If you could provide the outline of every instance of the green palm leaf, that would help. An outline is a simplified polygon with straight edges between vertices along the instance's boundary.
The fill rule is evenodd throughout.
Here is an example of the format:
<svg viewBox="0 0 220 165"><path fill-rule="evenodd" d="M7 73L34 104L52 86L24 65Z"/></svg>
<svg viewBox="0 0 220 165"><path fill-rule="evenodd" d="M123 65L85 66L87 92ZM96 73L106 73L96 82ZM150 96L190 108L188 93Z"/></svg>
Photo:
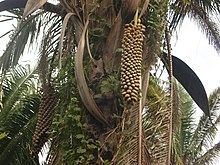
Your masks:
<svg viewBox="0 0 220 165"><path fill-rule="evenodd" d="M213 147L206 152L205 154L198 158L197 159L195 162L195 164L209 164L214 162L216 158L219 158L220 150L220 142L218 143Z"/></svg>
<svg viewBox="0 0 220 165"><path fill-rule="evenodd" d="M197 124L194 117L195 113L195 108L193 108L193 103L188 94L180 91L181 107L181 124L179 130L175 131L173 139L174 141L173 152L173 161L178 164L183 164L187 162L189 163L204 164L205 160L207 164L209 159L211 161L218 156L218 149L215 149L216 145L212 148L209 147L212 146L215 136L217 132L216 126L219 124L220 118L217 114L217 110L219 110L218 105L219 107L219 97L217 97L216 101L211 111L211 116L212 120L211 122L210 118L204 115L202 116ZM205 154L204 151L208 151ZM207 154L210 152L210 155Z"/></svg>
<svg viewBox="0 0 220 165"><path fill-rule="evenodd" d="M1 135L4 131L8 135L0 140L0 163L3 164L8 163L12 164L19 160L28 161L32 161L28 157L29 151L28 144L31 140L31 138L35 116L38 110L39 101L40 97L36 90L35 86L36 82L33 81L35 78L34 72L28 72L23 69L25 68L17 68L10 71L12 72L5 74L8 76L3 81L3 85L2 89L5 91L5 95L3 99L3 108L0 114L0 121Z"/></svg>
<svg viewBox="0 0 220 165"><path fill-rule="evenodd" d="M217 112L212 110L211 113L211 118L213 119L214 123L214 125L212 122L208 117L204 115L201 117L197 127L192 137L190 145L190 150L194 152L191 153L192 157L192 159L196 157L200 157L200 155L204 149L208 150L210 146L213 142L215 138L217 131L217 130L216 126L218 125L220 121L219 120L220 117L218 117ZM196 149L196 150L193 149L197 148Z"/></svg>
<svg viewBox="0 0 220 165"><path fill-rule="evenodd" d="M23 54L25 49L28 44L29 43L33 43L33 38L34 40L35 36L38 36L37 29L36 27L38 26L37 18L39 15L39 14L30 17L21 23L18 29L15 29L8 44L6 49L3 54L0 58L0 67L3 71L4 72L10 68L12 66L14 66L18 64L18 61Z"/></svg>
<svg viewBox="0 0 220 165"><path fill-rule="evenodd" d="M209 41L215 48L219 53L220 49L220 30L217 24L218 22L212 18L215 16L219 17L220 5L220 1L218 0L213 0L209 1L205 0L194 0L188 1L176 0L171 4L170 17L171 22L170 27L170 29L176 29L177 25L181 24L185 17L188 16L195 21L200 29L204 32L207 37Z"/></svg>
<svg viewBox="0 0 220 165"><path fill-rule="evenodd" d="M24 52L29 48L35 49L39 47L39 45L37 45L38 41L41 40L42 36L46 33L51 33L52 36L50 36L51 40L50 49L48 51L53 51L57 41L59 40L54 38L58 38L60 33L60 29L61 27L59 23L60 23L62 18L55 14L49 13L39 13L33 14L26 18L21 21L20 20L22 17L22 10L10 10L10 12L14 17L10 17L15 18L19 21L19 26L12 31L14 32L11 32L10 41L8 44L6 49L0 58L0 68L4 72L8 70L9 68L17 65ZM53 30L52 28L48 28L48 26L53 25ZM53 49L53 50L51 50L52 47Z"/></svg>
<svg viewBox="0 0 220 165"><path fill-rule="evenodd" d="M19 67L15 69L11 69L11 71L5 74L7 75L4 76L8 77L3 81L3 89L5 97L3 98L4 110L1 112L7 114L16 103L17 100L23 96L24 96L29 92L34 92L33 88L34 89L35 88L33 80L37 78L35 71L29 72L24 70L24 68L20 67Z"/></svg>

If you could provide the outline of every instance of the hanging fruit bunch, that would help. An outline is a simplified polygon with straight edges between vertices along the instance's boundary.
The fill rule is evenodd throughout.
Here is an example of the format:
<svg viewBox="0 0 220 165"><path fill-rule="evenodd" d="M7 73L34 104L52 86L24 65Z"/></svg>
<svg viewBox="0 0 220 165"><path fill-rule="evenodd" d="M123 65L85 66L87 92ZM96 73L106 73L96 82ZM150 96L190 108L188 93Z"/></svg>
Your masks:
<svg viewBox="0 0 220 165"><path fill-rule="evenodd" d="M140 96L141 72L142 58L143 46L144 36L145 26L142 24L140 19L136 20L138 21L131 21L131 23L125 25L123 38L122 42L122 46L123 52L122 50L121 67L121 81L122 85L121 86L122 90L122 94L126 102L129 103L133 104L138 101Z"/></svg>
<svg viewBox="0 0 220 165"><path fill-rule="evenodd" d="M33 135L32 144L31 155L35 157L36 156L37 156L43 146L48 139L48 135L47 131L48 131L52 122L54 112L56 104L57 104L57 99L56 94L53 88L49 85L47 85L47 87L43 89L43 95L40 102L39 110L37 118L37 122L34 134Z"/></svg>

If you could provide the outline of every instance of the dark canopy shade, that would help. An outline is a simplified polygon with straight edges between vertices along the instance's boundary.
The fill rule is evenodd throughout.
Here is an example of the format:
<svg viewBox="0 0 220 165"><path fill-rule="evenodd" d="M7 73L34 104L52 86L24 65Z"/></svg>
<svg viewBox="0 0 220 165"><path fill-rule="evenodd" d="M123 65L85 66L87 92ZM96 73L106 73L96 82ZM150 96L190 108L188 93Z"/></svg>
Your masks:
<svg viewBox="0 0 220 165"><path fill-rule="evenodd" d="M1 2L0 3L0 11L8 10L16 8L24 8L26 4L27 0L15 0L17 1L13 0L6 0Z"/></svg>
<svg viewBox="0 0 220 165"><path fill-rule="evenodd" d="M26 4L27 0L3 0L5 1L1 1L0 4L0 12L2 11L9 10L17 8L24 8ZM55 13L60 14L62 13L62 9L61 6L57 5L54 5L50 3L46 2L44 6L43 5L44 10Z"/></svg>
<svg viewBox="0 0 220 165"><path fill-rule="evenodd" d="M178 58L174 56L172 56L173 71L173 75L180 83L185 89L196 103L201 109L205 114L205 115L210 116L210 112L208 100L206 92L202 83L198 77L192 69L184 62ZM169 71L168 58L166 53L164 53L164 55L162 59L163 62Z"/></svg>

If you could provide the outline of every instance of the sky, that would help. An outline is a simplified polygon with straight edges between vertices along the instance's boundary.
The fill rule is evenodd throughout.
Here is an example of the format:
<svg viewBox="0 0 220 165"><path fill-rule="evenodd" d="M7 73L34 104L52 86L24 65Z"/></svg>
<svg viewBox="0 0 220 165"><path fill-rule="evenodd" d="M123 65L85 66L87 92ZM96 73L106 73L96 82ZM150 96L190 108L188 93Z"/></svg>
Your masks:
<svg viewBox="0 0 220 165"><path fill-rule="evenodd" d="M190 66L198 76L202 82L206 90L208 97L212 91L218 87L220 87L220 78L219 74L220 68L220 55L218 55L213 46L209 45L208 41L203 33L202 34L195 24L188 19L186 19L179 30L178 36L172 36L172 54L176 56L182 60ZM1 24L0 36L9 30L13 28L13 25L17 26L15 21L11 21L6 23L0 22ZM3 50L5 50L7 42L9 41L9 37L7 36L0 39L1 44L0 49L0 55L2 54ZM220 132L219 130L215 142L220 142ZM200 116L203 113L197 107L197 112ZM28 56L26 56L22 61L29 61ZM1 15L4 15L4 12L0 13L0 20L4 19Z"/></svg>

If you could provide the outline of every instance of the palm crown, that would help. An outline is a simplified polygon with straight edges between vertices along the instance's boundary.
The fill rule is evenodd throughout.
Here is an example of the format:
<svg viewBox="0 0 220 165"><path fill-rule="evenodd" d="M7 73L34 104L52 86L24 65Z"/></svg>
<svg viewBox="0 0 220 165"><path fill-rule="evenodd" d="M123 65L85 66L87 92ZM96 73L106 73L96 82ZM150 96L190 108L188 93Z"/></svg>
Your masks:
<svg viewBox="0 0 220 165"><path fill-rule="evenodd" d="M81 164L171 164L179 164L204 163L211 162L219 152L219 143L209 149L216 133L216 127L219 123L219 117L216 113L218 102L209 106L206 94L200 80L188 66L178 58L172 56L170 41L170 36L187 16L195 21L218 53L220 46L220 39L218 23L220 0L209 1L205 0L176 0L170 1L166 0L156 1L143 0L115 1L111 0L99 1L93 1L59 0L56 5L43 0L23 0L19 1L5 0L0 3L0 11L8 10L14 15L10 17L19 20L18 27L12 31L7 47L0 59L0 66L2 73L2 89L6 95L2 101L3 108L0 113L1 125L0 143L2 148L0 156L0 162L12 164L19 159L21 165L25 161L31 164L38 162L38 153L47 140L50 145L50 151L48 155L48 164L66 164L70 163ZM13 69L18 63L25 49L29 44L33 45L40 41L38 73L39 82L33 79L34 73L27 73L22 69ZM169 85L164 89L158 79L150 74L151 66L155 65L158 59L162 60L170 75ZM194 111L190 99L174 81L174 77L180 82L195 101L205 113L196 127L193 118ZM137 102L131 104L121 91L123 89L129 94L126 85L132 88L136 85L135 95ZM135 58L133 54L140 55L138 62L133 66ZM41 86L41 90L35 89L32 85L37 83ZM132 67L138 67L136 76L131 71ZM184 76L191 75L191 82L185 80ZM20 149L13 150L18 143ZM123 67L125 78L121 75ZM132 60L127 61L127 54ZM13 155L13 159L9 159L9 155ZM131 82L136 78L136 84ZM131 73L133 77L127 79ZM203 94L198 96L198 91ZM140 31L137 27L143 27ZM204 152L205 147L208 151Z"/></svg>

